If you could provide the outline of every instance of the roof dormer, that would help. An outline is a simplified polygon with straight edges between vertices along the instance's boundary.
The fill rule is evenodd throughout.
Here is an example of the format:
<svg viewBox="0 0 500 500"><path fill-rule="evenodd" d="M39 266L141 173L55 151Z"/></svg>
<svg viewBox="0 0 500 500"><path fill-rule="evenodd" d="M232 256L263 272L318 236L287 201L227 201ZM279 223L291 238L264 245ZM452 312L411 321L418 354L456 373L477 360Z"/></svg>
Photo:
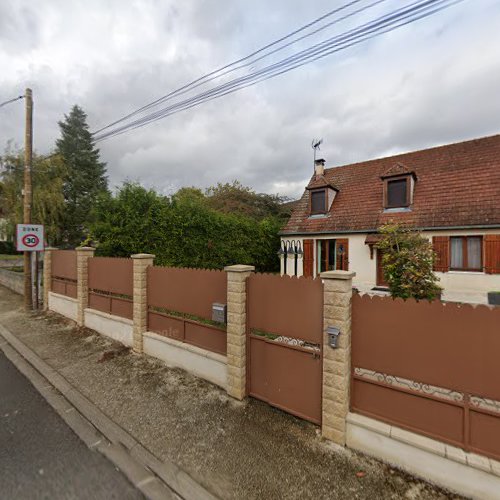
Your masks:
<svg viewBox="0 0 500 500"><path fill-rule="evenodd" d="M309 191L309 216L316 216L325 215L330 209L334 199L338 191L338 189L329 182L327 180L324 175L324 160L316 160L315 165L315 175L309 184L306 189Z"/></svg>
<svg viewBox="0 0 500 500"><path fill-rule="evenodd" d="M385 210L409 209L413 202L413 196L415 185L417 179L415 173L405 165L401 163L397 163L388 169L381 177L384 184L383 189L383 206Z"/></svg>

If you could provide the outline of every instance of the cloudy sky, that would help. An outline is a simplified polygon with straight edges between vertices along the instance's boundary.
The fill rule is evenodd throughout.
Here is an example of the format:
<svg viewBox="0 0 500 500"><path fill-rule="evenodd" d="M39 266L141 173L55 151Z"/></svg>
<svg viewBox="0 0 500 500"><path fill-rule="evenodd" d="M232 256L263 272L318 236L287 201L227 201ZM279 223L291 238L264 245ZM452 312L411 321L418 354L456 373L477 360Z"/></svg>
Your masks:
<svg viewBox="0 0 500 500"><path fill-rule="evenodd" d="M129 178L169 194L183 185L205 186L237 179L261 192L276 192L293 197L299 196L312 170L311 139L321 137L325 140L320 155L332 166L493 134L500 133L500 0L467 0L443 12L260 84L100 143L101 153L108 166L112 187ZM27 85L33 89L35 101L35 149L42 154L50 152L59 133L57 122L76 102L86 110L91 130L95 130L198 77L239 58L347 2L343 0L185 0L181 2L170 0L1 0L0 5L0 102L20 94ZM330 28L270 58L271 62L409 3L409 0L385 0L372 8ZM22 100L0 109L0 148L10 139L22 146L24 117ZM371 2L362 0L357 7Z"/></svg>

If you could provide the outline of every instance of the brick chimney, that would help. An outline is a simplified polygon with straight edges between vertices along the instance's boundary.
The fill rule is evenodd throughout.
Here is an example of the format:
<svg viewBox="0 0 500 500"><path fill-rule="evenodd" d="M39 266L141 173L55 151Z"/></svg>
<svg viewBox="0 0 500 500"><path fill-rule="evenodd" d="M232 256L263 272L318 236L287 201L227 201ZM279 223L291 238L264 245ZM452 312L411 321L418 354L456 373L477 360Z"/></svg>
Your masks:
<svg viewBox="0 0 500 500"><path fill-rule="evenodd" d="M314 163L315 174L316 178L318 178L324 175L324 170L325 160L323 159L316 159Z"/></svg>

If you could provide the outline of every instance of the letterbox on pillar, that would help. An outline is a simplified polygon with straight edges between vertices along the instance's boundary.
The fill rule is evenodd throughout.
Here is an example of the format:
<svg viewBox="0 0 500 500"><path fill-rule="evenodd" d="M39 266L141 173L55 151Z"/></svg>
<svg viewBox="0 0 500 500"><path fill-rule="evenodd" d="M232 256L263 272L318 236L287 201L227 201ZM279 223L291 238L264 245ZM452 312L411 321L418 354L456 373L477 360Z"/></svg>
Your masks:
<svg viewBox="0 0 500 500"><path fill-rule="evenodd" d="M226 304L218 303L213 303L212 308L212 320L219 323L223 323L223 324L227 323L227 306Z"/></svg>

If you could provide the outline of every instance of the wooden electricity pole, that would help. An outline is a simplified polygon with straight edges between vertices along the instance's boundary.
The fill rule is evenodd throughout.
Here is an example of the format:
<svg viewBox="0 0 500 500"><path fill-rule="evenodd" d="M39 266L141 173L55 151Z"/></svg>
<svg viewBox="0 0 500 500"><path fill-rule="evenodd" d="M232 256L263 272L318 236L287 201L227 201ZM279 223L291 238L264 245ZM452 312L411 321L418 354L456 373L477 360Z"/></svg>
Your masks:
<svg viewBox="0 0 500 500"><path fill-rule="evenodd" d="M27 88L25 94L26 117L25 132L25 156L24 179L24 201L23 224L31 224L32 192L32 157L33 125L33 107L32 90ZM24 251L24 301L26 309L32 309L33 305L32 292L31 252Z"/></svg>

